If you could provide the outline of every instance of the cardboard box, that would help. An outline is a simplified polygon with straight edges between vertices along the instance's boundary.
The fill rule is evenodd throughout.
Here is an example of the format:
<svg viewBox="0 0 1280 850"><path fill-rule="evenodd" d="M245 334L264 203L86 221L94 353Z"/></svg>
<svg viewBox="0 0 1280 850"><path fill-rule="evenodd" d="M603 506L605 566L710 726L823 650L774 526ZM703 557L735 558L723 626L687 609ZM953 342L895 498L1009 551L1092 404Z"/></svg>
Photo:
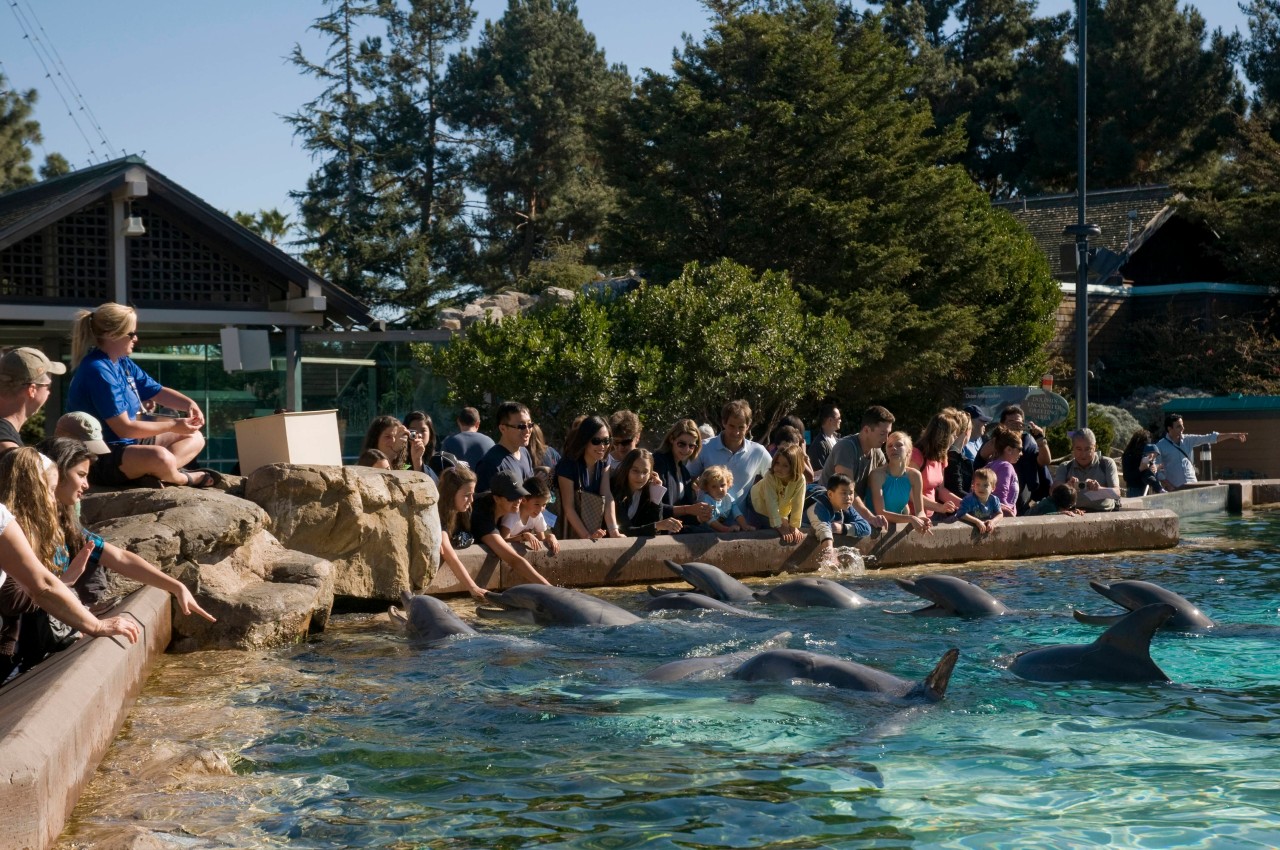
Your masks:
<svg viewBox="0 0 1280 850"><path fill-rule="evenodd" d="M248 476L259 467L274 463L305 464L341 466L342 460L337 418L337 409L330 410L284 413L237 421L235 425L238 458L242 475Z"/></svg>

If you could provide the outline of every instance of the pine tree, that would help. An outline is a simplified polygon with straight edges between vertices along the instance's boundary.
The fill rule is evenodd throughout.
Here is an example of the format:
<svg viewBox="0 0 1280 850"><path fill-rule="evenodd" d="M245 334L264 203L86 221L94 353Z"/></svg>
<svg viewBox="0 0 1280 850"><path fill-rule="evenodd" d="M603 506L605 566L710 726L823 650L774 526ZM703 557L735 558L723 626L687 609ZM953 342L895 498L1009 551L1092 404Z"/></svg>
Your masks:
<svg viewBox="0 0 1280 850"><path fill-rule="evenodd" d="M1280 139L1280 0L1250 0L1247 6L1243 3L1239 5L1246 15L1249 37L1244 43L1243 68L1248 79L1254 85L1253 114L1274 127L1272 131Z"/></svg>
<svg viewBox="0 0 1280 850"><path fill-rule="evenodd" d="M957 128L937 130L928 103L908 95L921 80L901 49L891 44L880 21L846 15L834 0L791 0L774 12L751 10L723 14L702 44L687 43L669 76L650 72L610 134L609 165L624 200L605 237L611 256L638 262L651 279L671 279L687 261L713 262L723 256L759 271L787 271L813 312L832 310L851 321L852 337L831 341L846 353L845 398L953 398L964 384L1020 378L1038 362L1058 296L1045 260L1010 218L991 209L988 199L959 165L945 165L965 149Z"/></svg>
<svg viewBox="0 0 1280 850"><path fill-rule="evenodd" d="M1191 6L1178 7L1178 0L1090 0L1088 7L1088 105L1089 139L1088 179L1091 189L1173 181L1214 163L1234 131L1234 116L1244 113L1243 91L1233 65L1238 38L1218 30L1208 34L1203 17ZM1019 110L1023 117L1023 171L1017 182L1027 190L1069 191L1076 183L1076 62L1063 55L1043 54L1022 81Z"/></svg>
<svg viewBox="0 0 1280 850"><path fill-rule="evenodd" d="M296 44L290 60L305 73L318 78L325 86L320 95L286 118L301 139L303 148L319 161L319 169L309 178L306 190L291 193L299 203L307 248L305 258L321 275L376 305L387 300L380 286L380 254L375 223L375 195L368 153L371 143L371 94L362 75L361 60L372 46L358 42L358 21L375 13L376 6L349 0L326 0L333 10L315 21L311 28L328 38L328 53L320 63L310 61Z"/></svg>
<svg viewBox="0 0 1280 850"><path fill-rule="evenodd" d="M33 117L38 95L35 89L20 92L8 87L6 78L0 73L0 194L35 183L36 175L31 163L33 158L32 145L40 144L43 140L39 122ZM65 158L56 152L48 154L40 170L40 176L45 179L67 173L71 170Z"/></svg>
<svg viewBox="0 0 1280 850"><path fill-rule="evenodd" d="M527 273L531 262L554 243L593 244L606 213L614 206L613 193L603 178L601 159L593 139L593 127L620 105L630 90L630 80L623 66L609 66L593 37L581 23L574 0L511 0L501 20L486 23L477 46L451 58L445 84L449 122L470 134L472 146L468 161L469 183L484 194L485 209L476 218L483 262L482 283L491 288L516 281Z"/></svg>

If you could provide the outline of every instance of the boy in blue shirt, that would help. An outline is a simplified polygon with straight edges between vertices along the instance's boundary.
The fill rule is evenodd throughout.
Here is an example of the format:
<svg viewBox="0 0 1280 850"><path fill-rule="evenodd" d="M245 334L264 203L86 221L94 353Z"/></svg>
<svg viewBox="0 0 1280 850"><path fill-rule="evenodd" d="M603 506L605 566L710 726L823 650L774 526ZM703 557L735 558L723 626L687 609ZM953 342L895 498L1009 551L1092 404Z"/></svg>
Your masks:
<svg viewBox="0 0 1280 850"><path fill-rule="evenodd" d="M820 555L832 549L834 534L841 534L855 539L869 536L872 532L869 523L854 508L853 480L840 472L828 477L825 492L818 493L805 509L805 519L820 543Z"/></svg>
<svg viewBox="0 0 1280 850"><path fill-rule="evenodd" d="M724 465L715 465L705 469L698 478L698 484L701 491L699 501L712 505L712 516L701 529L719 532L751 531L756 529L747 522L730 491L734 480L733 473Z"/></svg>
<svg viewBox="0 0 1280 850"><path fill-rule="evenodd" d="M972 526L983 534L990 534L1002 514L1000 501L994 492L997 478L996 474L992 469L985 467L974 471L971 486L971 492L964 497L955 515L956 519Z"/></svg>

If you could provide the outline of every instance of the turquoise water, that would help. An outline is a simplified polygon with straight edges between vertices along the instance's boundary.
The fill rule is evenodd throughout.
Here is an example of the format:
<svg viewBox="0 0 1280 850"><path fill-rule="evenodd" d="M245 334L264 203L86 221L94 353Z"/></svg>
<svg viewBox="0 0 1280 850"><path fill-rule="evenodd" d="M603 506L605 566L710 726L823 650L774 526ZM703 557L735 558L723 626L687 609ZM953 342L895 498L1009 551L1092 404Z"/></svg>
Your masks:
<svg viewBox="0 0 1280 850"><path fill-rule="evenodd" d="M189 802L167 799L162 815L136 804L135 822L157 821L186 845L308 848L741 847L1272 847L1280 841L1280 517L1260 514L1184 524L1184 545L1167 552L947 568L980 584L1016 611L1010 616L977 621L896 617L880 612L768 607L755 619L673 612L631 627L556 629L498 626L485 635L421 647L367 617L339 618L321 639L271 658L286 673L225 695L229 719L243 712L261 720L251 731L228 719L219 746L232 747L237 783ZM1072 622L1071 608L1110 613L1114 606L1088 588L1089 579L1144 578L1175 589L1228 628L1228 635L1158 635L1151 652L1175 685L1047 685L1021 681L1004 669L1011 654L1040 644L1090 642L1101 630ZM950 645L962 650L945 702L908 706L819 686L719 681L653 684L640 674L671 659L749 649L772 642L851 658L914 680L924 677ZM894 610L923 605L880 577L852 579L857 590ZM629 592L611 598L630 607L644 600Z"/></svg>

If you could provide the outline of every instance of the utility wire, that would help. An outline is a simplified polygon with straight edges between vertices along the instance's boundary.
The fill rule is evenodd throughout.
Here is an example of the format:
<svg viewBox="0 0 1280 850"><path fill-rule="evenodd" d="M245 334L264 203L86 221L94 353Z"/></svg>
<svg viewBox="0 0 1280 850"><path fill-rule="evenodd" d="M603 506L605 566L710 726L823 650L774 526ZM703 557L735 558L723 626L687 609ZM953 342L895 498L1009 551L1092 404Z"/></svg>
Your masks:
<svg viewBox="0 0 1280 850"><path fill-rule="evenodd" d="M26 0L26 4L29 15L38 28L55 61L55 67L61 69L61 74L69 85L81 110L87 115L108 153L115 148L107 138L105 131L75 81L70 70L63 60L58 50L39 19L31 0ZM125 154L123 148L120 153Z"/></svg>

